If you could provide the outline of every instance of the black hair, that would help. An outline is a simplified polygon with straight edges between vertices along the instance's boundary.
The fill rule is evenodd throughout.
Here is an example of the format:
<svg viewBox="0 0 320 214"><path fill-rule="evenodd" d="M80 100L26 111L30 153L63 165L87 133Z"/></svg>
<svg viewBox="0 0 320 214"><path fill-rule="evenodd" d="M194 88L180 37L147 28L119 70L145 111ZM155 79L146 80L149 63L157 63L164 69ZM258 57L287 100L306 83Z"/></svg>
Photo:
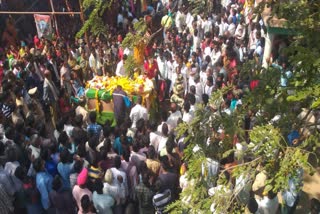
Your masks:
<svg viewBox="0 0 320 214"><path fill-rule="evenodd" d="M167 111L163 110L161 113L161 120L163 121L167 121L168 117L168 115Z"/></svg>
<svg viewBox="0 0 320 214"><path fill-rule="evenodd" d="M89 113L89 118L91 123L96 123L96 121L97 113L94 111L93 111Z"/></svg>
<svg viewBox="0 0 320 214"><path fill-rule="evenodd" d="M52 189L56 191L57 191L62 187L62 183L60 177L59 176L55 176L53 179L52 184Z"/></svg>
<svg viewBox="0 0 320 214"><path fill-rule="evenodd" d="M166 155L161 157L160 156L160 160L162 168L166 171L170 171L171 169L168 156Z"/></svg>
<svg viewBox="0 0 320 214"><path fill-rule="evenodd" d="M61 163L62 163L64 164L69 162L70 158L70 154L68 150L69 149L64 148L61 152L60 155L60 159Z"/></svg>
<svg viewBox="0 0 320 214"><path fill-rule="evenodd" d="M187 114L190 110L190 103L188 102L184 102L184 106L183 107L186 113L187 111Z"/></svg>
<svg viewBox="0 0 320 214"><path fill-rule="evenodd" d="M94 150L95 152L96 148L97 144L98 144L99 140L97 136L94 136L90 138L88 142L90 148Z"/></svg>
<svg viewBox="0 0 320 214"><path fill-rule="evenodd" d="M43 171L43 165L42 167L43 161L41 158L36 158L38 159L35 159L33 163L33 167L36 172L40 172Z"/></svg>
<svg viewBox="0 0 320 214"><path fill-rule="evenodd" d="M104 186L101 180L102 179L96 179L94 185L94 190L99 194L103 194L103 188Z"/></svg>
<svg viewBox="0 0 320 214"><path fill-rule="evenodd" d="M132 148L132 149L134 152L138 152L140 148L139 143L136 139L133 143Z"/></svg>
<svg viewBox="0 0 320 214"><path fill-rule="evenodd" d="M209 96L206 94L202 94L202 99L204 104L207 105L209 101Z"/></svg>
<svg viewBox="0 0 320 214"><path fill-rule="evenodd" d="M116 169L119 169L121 166L121 157L120 156L116 156L114 159L114 165Z"/></svg>
<svg viewBox="0 0 320 214"><path fill-rule="evenodd" d="M162 134L166 136L167 134L168 136L169 129L167 123L164 123L162 126Z"/></svg>
<svg viewBox="0 0 320 214"><path fill-rule="evenodd" d="M170 134L166 143L166 150L168 154L172 154L173 150L175 146L174 135L172 134Z"/></svg>
<svg viewBox="0 0 320 214"><path fill-rule="evenodd" d="M58 138L58 143L63 144L61 145L66 145L69 139L69 138L66 132L64 131L61 133L60 134Z"/></svg>
<svg viewBox="0 0 320 214"><path fill-rule="evenodd" d="M64 121L62 119L58 120L58 122L56 124L56 130L60 132L63 131L64 125Z"/></svg>
<svg viewBox="0 0 320 214"><path fill-rule="evenodd" d="M79 160L75 161L75 162L73 166L73 171L77 173L80 173L83 167L83 162Z"/></svg>
<svg viewBox="0 0 320 214"><path fill-rule="evenodd" d="M152 159L156 158L156 153L155 149L153 145L149 146L148 150L147 155L149 159Z"/></svg>
<svg viewBox="0 0 320 214"><path fill-rule="evenodd" d="M12 162L16 161L17 159L17 157L15 149L12 147L11 147L7 149L6 153L7 161Z"/></svg>
<svg viewBox="0 0 320 214"><path fill-rule="evenodd" d="M85 213L89 212L90 206L91 206L91 202L89 197L88 195L84 195L83 197L82 195L81 202L81 206L83 210Z"/></svg>
<svg viewBox="0 0 320 214"><path fill-rule="evenodd" d="M19 166L15 169L14 176L22 181L24 180L25 176L26 175L24 170L23 167Z"/></svg>
<svg viewBox="0 0 320 214"><path fill-rule="evenodd" d="M142 132L145 126L145 120L143 118L139 119L136 123L136 127L138 132L139 131Z"/></svg>
<svg viewBox="0 0 320 214"><path fill-rule="evenodd" d="M105 124L105 126L103 128L103 136L106 138L110 136L111 132L111 128L109 124Z"/></svg>

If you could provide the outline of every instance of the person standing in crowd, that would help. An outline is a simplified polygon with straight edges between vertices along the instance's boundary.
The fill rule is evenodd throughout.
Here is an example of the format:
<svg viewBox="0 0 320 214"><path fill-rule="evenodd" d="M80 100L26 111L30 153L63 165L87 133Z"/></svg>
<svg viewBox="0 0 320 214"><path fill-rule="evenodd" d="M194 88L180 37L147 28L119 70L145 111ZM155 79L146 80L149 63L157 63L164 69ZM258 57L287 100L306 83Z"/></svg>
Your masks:
<svg viewBox="0 0 320 214"><path fill-rule="evenodd" d="M95 136L99 139L101 135L102 128L101 125L97 124L97 113L95 112L90 112L89 114L89 118L90 122L88 126L87 127L87 133L91 136Z"/></svg>
<svg viewBox="0 0 320 214"><path fill-rule="evenodd" d="M51 74L49 70L46 70L44 74L45 77L43 85L43 99L45 103L46 106L49 107L50 111L50 117L51 121L55 128L58 112L57 104L58 98L58 90L54 84L51 78Z"/></svg>
<svg viewBox="0 0 320 214"><path fill-rule="evenodd" d="M130 114L130 118L132 122L132 128L136 128L136 124L139 119L144 119L146 122L148 119L148 113L147 109L143 106L142 105L142 98L141 96L137 96L136 100L136 104L135 105L131 110Z"/></svg>
<svg viewBox="0 0 320 214"><path fill-rule="evenodd" d="M126 109L125 100L124 100L127 95L123 90L121 86L119 84L115 90L114 90L112 95L114 104L114 111L115 117L117 124L121 125L124 121L125 119L125 115Z"/></svg>
<svg viewBox="0 0 320 214"><path fill-rule="evenodd" d="M45 211L49 211L50 207L51 209L51 204L49 195L52 190L52 183L53 179L51 175L47 172L45 170L45 163L41 158L37 158L33 163L34 170L36 171L36 184L37 188L40 193L41 197L41 204Z"/></svg>

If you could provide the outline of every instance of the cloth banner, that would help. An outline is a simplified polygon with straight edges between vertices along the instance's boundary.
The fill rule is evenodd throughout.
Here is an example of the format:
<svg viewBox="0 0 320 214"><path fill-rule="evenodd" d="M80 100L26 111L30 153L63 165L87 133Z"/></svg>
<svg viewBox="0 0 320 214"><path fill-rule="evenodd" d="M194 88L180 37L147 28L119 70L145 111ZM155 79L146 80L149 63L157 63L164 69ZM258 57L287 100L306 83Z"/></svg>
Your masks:
<svg viewBox="0 0 320 214"><path fill-rule="evenodd" d="M38 36L38 38L42 38L43 37L50 39L52 35L53 31L51 23L51 17L48 15L43 15L35 14L34 17L36 25Z"/></svg>

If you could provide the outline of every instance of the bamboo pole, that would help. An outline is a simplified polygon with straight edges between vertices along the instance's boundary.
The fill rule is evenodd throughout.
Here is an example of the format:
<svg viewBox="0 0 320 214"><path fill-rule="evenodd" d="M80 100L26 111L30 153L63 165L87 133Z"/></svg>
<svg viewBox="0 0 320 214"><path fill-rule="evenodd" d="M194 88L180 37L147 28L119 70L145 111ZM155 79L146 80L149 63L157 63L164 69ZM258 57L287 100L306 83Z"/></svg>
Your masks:
<svg viewBox="0 0 320 214"><path fill-rule="evenodd" d="M59 38L59 32L56 18L55 14L53 14L53 17L55 25L56 33ZM53 3L52 0L50 0L51 9L53 13L55 12L54 9Z"/></svg>
<svg viewBox="0 0 320 214"><path fill-rule="evenodd" d="M14 15L15 14L24 15L22 14L27 15L39 14L48 15L81 15L81 12L25 12L9 11L0 11L0 14L10 14Z"/></svg>

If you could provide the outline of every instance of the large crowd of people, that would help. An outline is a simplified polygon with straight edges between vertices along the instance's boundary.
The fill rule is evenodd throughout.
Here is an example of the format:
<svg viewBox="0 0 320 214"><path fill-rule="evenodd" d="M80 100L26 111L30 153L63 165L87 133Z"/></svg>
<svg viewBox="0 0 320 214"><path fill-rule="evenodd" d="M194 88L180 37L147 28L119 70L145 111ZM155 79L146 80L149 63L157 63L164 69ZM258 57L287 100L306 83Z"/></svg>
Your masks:
<svg viewBox="0 0 320 214"><path fill-rule="evenodd" d="M2 92L0 98L0 131L1 135L0 150L0 213L67 213L163 213L166 205L178 198L186 183L185 173L189 165L182 160L186 142L176 137L176 128L179 123L189 123L193 119L198 105L208 106L208 101L212 92L231 84L235 88L226 96L221 111L230 114L240 105L244 90L251 90L259 83L255 80L241 81L239 77L239 65L252 58L261 65L264 52L264 39L266 28L260 16L253 16L254 1L247 0L214 1L212 10L195 15L183 1L160 0L142 2L138 9L131 1L121 1L116 21L116 26L111 26L109 35L96 37L90 36L88 45L85 39L55 37L51 40L43 38L23 38L10 45L3 43L0 68L0 80ZM150 109L143 106L143 97L139 96L131 107L127 107L124 98L125 92L119 87L113 92L113 99L116 122L116 127L112 126L108 121L104 124L97 124L97 112L93 111L89 112L85 107L84 89L87 81L96 76L126 76L125 61L132 50L122 48L121 43L126 34L134 31L133 24L144 15L162 17L163 35L150 46L141 72L154 81L156 90L164 95L158 102L169 102L169 109L159 109L159 120L152 120L149 114ZM275 41L272 54L273 63L281 68L281 77L278 84L285 87L292 74L282 49L287 45L285 40ZM276 213L279 208L278 196L271 192L256 199L252 213ZM283 193L284 207L287 211L294 210L299 196L293 184L293 188ZM254 125L255 112L249 111L245 121L245 129L251 129ZM259 179L255 184L257 192L262 189L261 183L266 176L261 172ZM236 164L233 157L228 157L222 164L227 167Z"/></svg>

